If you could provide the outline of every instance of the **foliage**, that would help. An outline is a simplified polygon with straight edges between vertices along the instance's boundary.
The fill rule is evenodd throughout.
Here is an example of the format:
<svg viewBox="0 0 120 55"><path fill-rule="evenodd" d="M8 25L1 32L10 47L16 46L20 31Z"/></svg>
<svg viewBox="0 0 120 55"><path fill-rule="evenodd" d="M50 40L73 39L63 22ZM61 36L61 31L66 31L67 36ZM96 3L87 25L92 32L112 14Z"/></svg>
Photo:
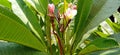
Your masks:
<svg viewBox="0 0 120 55"><path fill-rule="evenodd" d="M120 5L120 0L8 0L3 0L5 1L0 0L0 39L8 42L0 42L0 54L5 55L51 55L86 55L93 54L91 55L102 54L107 54L102 51L107 51L116 50L115 53L117 53L117 49L119 51L120 44L119 46L119 44L120 42L118 38L120 30L119 25L120 21L119 20L119 12L116 12ZM106 28L99 23L103 22L103 21L107 23L107 24L111 29L111 30L115 32L112 34L110 34L108 30L103 28ZM116 24L107 18L112 15L113 14L117 21ZM4 4L2 3L5 2ZM10 43L13 42L15 43ZM107 50L110 49L112 50Z"/></svg>

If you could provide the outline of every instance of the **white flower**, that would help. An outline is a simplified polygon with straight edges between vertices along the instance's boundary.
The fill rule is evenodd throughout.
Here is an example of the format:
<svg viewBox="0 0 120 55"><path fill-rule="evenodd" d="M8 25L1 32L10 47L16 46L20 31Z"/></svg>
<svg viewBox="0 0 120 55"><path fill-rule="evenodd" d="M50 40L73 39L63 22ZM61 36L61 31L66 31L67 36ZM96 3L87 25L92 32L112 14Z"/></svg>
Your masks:
<svg viewBox="0 0 120 55"><path fill-rule="evenodd" d="M77 14L77 10L76 9L68 8L65 13L66 18L70 19L75 18L73 17Z"/></svg>

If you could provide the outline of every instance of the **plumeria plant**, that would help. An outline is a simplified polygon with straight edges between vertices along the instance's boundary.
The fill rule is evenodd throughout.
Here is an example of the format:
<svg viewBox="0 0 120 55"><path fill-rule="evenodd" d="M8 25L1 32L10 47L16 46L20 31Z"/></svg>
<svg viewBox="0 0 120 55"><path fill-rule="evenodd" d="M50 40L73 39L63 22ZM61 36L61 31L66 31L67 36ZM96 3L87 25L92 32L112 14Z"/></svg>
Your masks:
<svg viewBox="0 0 120 55"><path fill-rule="evenodd" d="M103 54L103 55L112 53L110 52L105 53L102 51L107 51L109 49L113 50L120 49L119 41L116 41L116 38L111 38L111 34L107 35L104 34L102 29L98 29L100 28L100 25L99 24L104 21L115 12L116 12L120 5L120 0L2 0L0 2L0 39L4 41L0 42L0 55L91 55L89 54L96 55ZM98 37L100 38L95 38Z"/></svg>

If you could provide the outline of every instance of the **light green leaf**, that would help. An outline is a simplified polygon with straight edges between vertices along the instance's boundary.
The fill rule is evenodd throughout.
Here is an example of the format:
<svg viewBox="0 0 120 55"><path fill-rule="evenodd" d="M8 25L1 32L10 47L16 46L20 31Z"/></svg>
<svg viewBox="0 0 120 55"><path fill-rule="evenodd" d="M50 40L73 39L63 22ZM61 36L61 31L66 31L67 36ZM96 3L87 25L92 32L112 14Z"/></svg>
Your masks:
<svg viewBox="0 0 120 55"><path fill-rule="evenodd" d="M96 33L101 37L104 38L106 38L110 35L105 34L102 32L97 31Z"/></svg>
<svg viewBox="0 0 120 55"><path fill-rule="evenodd" d="M0 42L0 55L50 55L44 52L41 52L34 49L32 49L28 47L14 43L8 42Z"/></svg>
<svg viewBox="0 0 120 55"><path fill-rule="evenodd" d="M41 8L43 9L44 13L42 14L46 15L48 8L48 0L38 0ZM39 10L39 12L40 12L40 11Z"/></svg>
<svg viewBox="0 0 120 55"><path fill-rule="evenodd" d="M85 4L89 6L87 7L88 6L84 6L82 7L82 6L82 2L80 6L79 6L78 7L78 13L75 20L76 20L75 23L75 31L78 31L76 33L76 37L74 47L76 47L78 43L78 47L79 46L78 42L79 44L82 38L82 41L84 38L84 41L87 36L84 36L85 32L86 33L97 26L103 21L111 15L117 10L120 5L119 6L120 0L93 0L93 4L92 8L90 12L90 14L88 12L90 7L90 3L91 5L90 1L92 0L89 0L89 2L88 4L88 1L85 0L83 1L86 1L87 4ZM82 0L77 1L80 3L81 1ZM89 16L87 16L88 14L89 14ZM80 9L79 7L81 7Z"/></svg>
<svg viewBox="0 0 120 55"><path fill-rule="evenodd" d="M88 22L86 22L90 24L88 24L86 29L89 30L95 27L96 26L97 26L103 21L111 15L118 9L120 5L119 6L120 0L94 0L94 3L92 9L90 13ZM113 4L115 5L112 5Z"/></svg>
<svg viewBox="0 0 120 55"><path fill-rule="evenodd" d="M79 55L83 55L94 51L103 50L114 48L118 47L119 46L117 42L116 41L112 39L99 38L93 41L83 49L80 51Z"/></svg>
<svg viewBox="0 0 120 55"><path fill-rule="evenodd" d="M0 13L13 19L20 23L20 24L24 25L24 24L14 13L7 8L1 5L0 6Z"/></svg>
<svg viewBox="0 0 120 55"><path fill-rule="evenodd" d="M120 47L117 48L109 49L101 51L96 51L85 55L119 55L120 53Z"/></svg>
<svg viewBox="0 0 120 55"><path fill-rule="evenodd" d="M25 0L31 4L31 7L32 5L35 9L36 10L42 15L46 15L47 12L48 0Z"/></svg>
<svg viewBox="0 0 120 55"><path fill-rule="evenodd" d="M65 0L69 3L71 3L73 1L71 0Z"/></svg>
<svg viewBox="0 0 120 55"><path fill-rule="evenodd" d="M11 5L8 0L0 0L0 4L6 7L11 8Z"/></svg>
<svg viewBox="0 0 120 55"><path fill-rule="evenodd" d="M40 41L40 40L37 39L36 36L33 35L29 30L30 29L28 29L24 26L22 25L11 17L11 15L9 18L9 15L5 15L5 14L0 12L0 39L3 40L14 42L27 46L41 51L45 51L45 47L46 48ZM7 10L6 13L8 13Z"/></svg>
<svg viewBox="0 0 120 55"><path fill-rule="evenodd" d="M113 22L109 19L106 20L106 21L112 29L114 32L115 33L116 33L120 32L120 24L115 23Z"/></svg>
<svg viewBox="0 0 120 55"><path fill-rule="evenodd" d="M23 13L25 17L22 18L25 19L27 18L29 21L28 21L31 25L29 26L33 26L31 28L34 34L40 39L44 46L45 46L45 44L43 40L44 40L44 35L43 37L42 29L38 21L39 21L38 18L32 11L25 3L23 0L10 0L10 1L12 4L12 6L14 10L13 11L17 13L18 16L22 16L18 13L16 12L21 11L22 11L22 15ZM19 7L17 8L14 7ZM17 10L18 9L20 10Z"/></svg>
<svg viewBox="0 0 120 55"><path fill-rule="evenodd" d="M65 0L64 1L64 11L65 13L68 7L68 2Z"/></svg>

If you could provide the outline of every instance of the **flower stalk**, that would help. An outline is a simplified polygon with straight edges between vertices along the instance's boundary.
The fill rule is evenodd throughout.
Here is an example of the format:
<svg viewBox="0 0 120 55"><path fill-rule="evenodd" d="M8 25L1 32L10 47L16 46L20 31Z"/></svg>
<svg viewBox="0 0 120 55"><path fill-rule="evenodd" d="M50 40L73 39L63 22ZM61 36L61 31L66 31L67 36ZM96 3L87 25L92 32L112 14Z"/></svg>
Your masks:
<svg viewBox="0 0 120 55"><path fill-rule="evenodd" d="M58 29L54 26L58 26L59 31L61 32L63 36L64 36L65 31L67 27L68 27L70 22L71 22L72 18L75 18L73 17L77 14L76 5L69 4L68 9L64 9L67 10L63 12L65 13L61 14L60 13L58 9L56 16L54 13L56 12L54 12L55 8L54 4L48 4L48 15L50 18L50 22L52 27L52 31L53 35L55 35L57 39L60 52L60 55L65 55L64 52L64 41L65 41L64 37L61 39L60 36L61 38L60 34L58 34L56 29ZM55 25L55 21L54 23L55 19L57 21L58 25ZM61 24L62 19L63 21Z"/></svg>

